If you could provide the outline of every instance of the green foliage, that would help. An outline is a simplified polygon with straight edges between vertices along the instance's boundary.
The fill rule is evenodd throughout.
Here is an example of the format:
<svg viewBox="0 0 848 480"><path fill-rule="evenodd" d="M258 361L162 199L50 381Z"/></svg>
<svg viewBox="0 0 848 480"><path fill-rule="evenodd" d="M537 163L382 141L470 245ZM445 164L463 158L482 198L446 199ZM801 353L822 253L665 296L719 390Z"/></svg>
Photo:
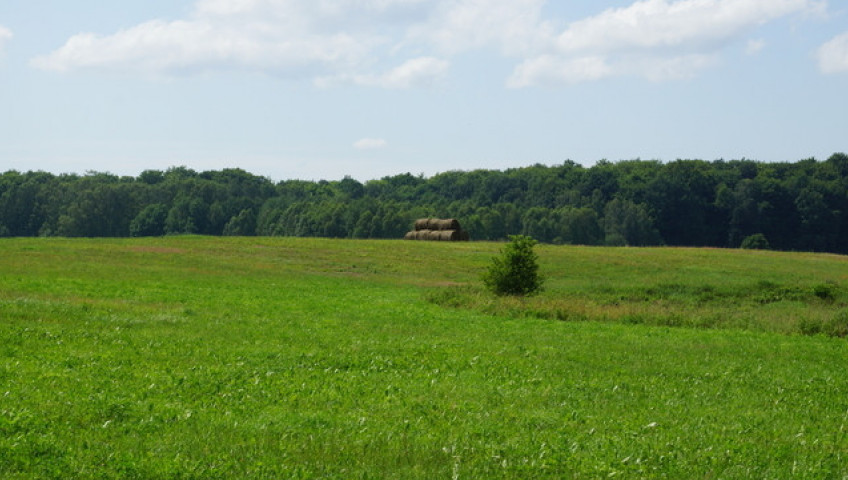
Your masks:
<svg viewBox="0 0 848 480"><path fill-rule="evenodd" d="M250 236L255 235L256 229L256 217L251 209L244 209L237 215L231 218L230 220L225 226L223 230L223 235L228 236Z"/></svg>
<svg viewBox="0 0 848 480"><path fill-rule="evenodd" d="M509 236L509 241L502 251L500 257L495 257L483 276L484 285L496 295L528 296L536 294L542 289L543 281L539 273L538 256L533 249L537 242L533 238L522 235Z"/></svg>
<svg viewBox="0 0 848 480"><path fill-rule="evenodd" d="M173 234L232 235L262 235L341 238L401 238L416 218L427 216L458 218L474 240L504 240L510 235L528 235L543 243L591 245L651 245L739 247L744 239L760 232L774 250L848 252L848 156L836 153L826 161L807 159L792 163L762 163L749 160L716 161L680 160L666 163L640 160L602 161L588 168L569 161L553 166L536 165L505 170L448 171L427 178L407 173L361 182L349 177L336 181L271 180L237 169L198 172L181 166L164 171L146 170L134 179L93 171L80 176L10 171L0 174L0 236L63 236L108 237ZM162 229L158 205L164 205L167 213ZM145 210L156 205L156 219Z"/></svg>
<svg viewBox="0 0 848 480"><path fill-rule="evenodd" d="M632 202L617 198L606 204L604 219L606 237L605 244L612 246L640 246L659 245L661 241L659 234L654 227L653 222L643 205L637 205Z"/></svg>
<svg viewBox="0 0 848 480"><path fill-rule="evenodd" d="M162 204L152 204L147 206L134 218L130 224L130 236L135 237L160 236L164 234L165 228L165 224L168 214L168 209L166 205Z"/></svg>
<svg viewBox="0 0 848 480"><path fill-rule="evenodd" d="M761 233L757 233L749 236L744 239L741 244L741 248L744 249L766 250L770 249L770 245L768 241L765 236Z"/></svg>

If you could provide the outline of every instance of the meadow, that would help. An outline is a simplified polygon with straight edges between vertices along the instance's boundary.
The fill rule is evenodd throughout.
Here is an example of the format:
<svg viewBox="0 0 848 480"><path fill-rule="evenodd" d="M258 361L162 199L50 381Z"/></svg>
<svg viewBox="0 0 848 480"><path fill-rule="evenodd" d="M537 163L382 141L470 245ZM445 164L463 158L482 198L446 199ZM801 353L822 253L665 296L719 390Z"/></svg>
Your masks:
<svg viewBox="0 0 848 480"><path fill-rule="evenodd" d="M710 249L538 246L546 290L529 299L496 298L483 291L479 276L503 244L188 236L147 239L0 239L0 479L431 478L847 478L848 474L848 339L848 256Z"/></svg>

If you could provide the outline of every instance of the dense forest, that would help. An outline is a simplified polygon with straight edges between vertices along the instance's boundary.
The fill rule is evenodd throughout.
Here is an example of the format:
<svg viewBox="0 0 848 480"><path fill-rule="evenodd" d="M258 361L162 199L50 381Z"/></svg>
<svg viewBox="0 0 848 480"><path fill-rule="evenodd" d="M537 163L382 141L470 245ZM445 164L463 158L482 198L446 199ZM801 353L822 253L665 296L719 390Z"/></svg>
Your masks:
<svg viewBox="0 0 848 480"><path fill-rule="evenodd" d="M118 237L181 234L299 236L351 238L402 238L416 218L431 216L458 218L474 240L500 240L511 234L525 234L543 242L594 245L656 245L738 247L753 236L775 249L848 253L848 154L836 153L825 161L809 159L791 163L764 163L748 160L717 161L683 160L668 162L633 160L615 162L601 161L589 168L569 161L557 166L537 165L506 170L447 171L428 178L405 173L363 183L349 177L336 181L271 180L238 169L198 172L184 167L143 171L137 178L94 172L83 175L8 171L0 175L0 236Z"/></svg>

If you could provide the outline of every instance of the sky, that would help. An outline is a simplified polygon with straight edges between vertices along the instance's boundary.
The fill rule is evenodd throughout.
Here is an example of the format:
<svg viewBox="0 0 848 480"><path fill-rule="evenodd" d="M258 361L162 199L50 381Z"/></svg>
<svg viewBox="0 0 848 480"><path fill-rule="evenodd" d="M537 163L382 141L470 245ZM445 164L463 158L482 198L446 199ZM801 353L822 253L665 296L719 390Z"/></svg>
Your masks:
<svg viewBox="0 0 848 480"><path fill-rule="evenodd" d="M569 160L589 167L600 160L751 159L766 162L791 162L812 157L822 160L848 147L848 0L121 0L1 0L0 5L0 171L101 172L135 176L145 170L184 166L200 171L238 168L273 179L336 180L348 176L364 181L405 173L428 176L451 170L506 169L536 164L557 165Z"/></svg>

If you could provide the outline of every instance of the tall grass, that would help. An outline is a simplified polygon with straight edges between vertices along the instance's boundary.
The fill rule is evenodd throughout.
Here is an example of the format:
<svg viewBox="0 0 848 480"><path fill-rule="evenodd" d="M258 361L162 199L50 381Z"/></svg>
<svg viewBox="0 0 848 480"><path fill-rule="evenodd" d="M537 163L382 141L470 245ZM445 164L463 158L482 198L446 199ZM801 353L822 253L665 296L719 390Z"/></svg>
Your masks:
<svg viewBox="0 0 848 480"><path fill-rule="evenodd" d="M841 478L847 475L848 347L844 339L786 334L794 312L842 310L843 257L710 250L542 248L539 253L549 289L537 300L485 307L470 304L481 272L500 245L294 239L180 237L136 240L13 239L0 241L0 478L529 478L667 477L675 478ZM696 329L626 323L614 314L621 305L677 314L746 310L752 329ZM560 311L565 304L591 321L554 321L527 311ZM768 310L779 326L765 327ZM830 286L829 295L814 289L819 284Z"/></svg>
<svg viewBox="0 0 848 480"><path fill-rule="evenodd" d="M548 287L542 295L534 298L494 298L472 281L427 292L427 300L440 305L469 308L488 313L565 320L594 321L702 328L725 328L795 334L821 334L844 337L848 330L848 291L844 286L848 277L848 256L738 250L661 248L603 248L546 246L540 253Z"/></svg>

